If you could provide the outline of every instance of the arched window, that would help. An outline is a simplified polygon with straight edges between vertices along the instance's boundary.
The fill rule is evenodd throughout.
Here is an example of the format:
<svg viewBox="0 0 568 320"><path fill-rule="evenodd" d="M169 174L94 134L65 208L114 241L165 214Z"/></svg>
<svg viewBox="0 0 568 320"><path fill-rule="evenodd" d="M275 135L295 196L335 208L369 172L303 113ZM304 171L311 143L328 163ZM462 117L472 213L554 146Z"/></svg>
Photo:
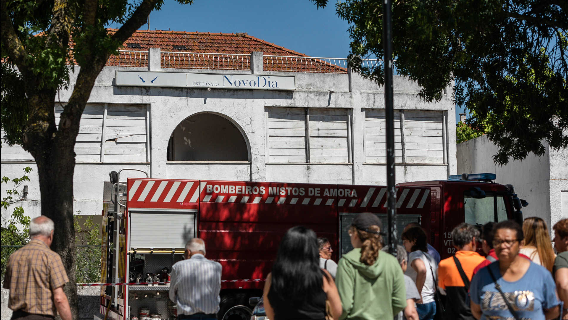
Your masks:
<svg viewBox="0 0 568 320"><path fill-rule="evenodd" d="M168 146L168 161L249 161L249 154L245 138L239 129L230 121L224 117L210 113L201 113L189 117L182 121L172 133Z"/></svg>

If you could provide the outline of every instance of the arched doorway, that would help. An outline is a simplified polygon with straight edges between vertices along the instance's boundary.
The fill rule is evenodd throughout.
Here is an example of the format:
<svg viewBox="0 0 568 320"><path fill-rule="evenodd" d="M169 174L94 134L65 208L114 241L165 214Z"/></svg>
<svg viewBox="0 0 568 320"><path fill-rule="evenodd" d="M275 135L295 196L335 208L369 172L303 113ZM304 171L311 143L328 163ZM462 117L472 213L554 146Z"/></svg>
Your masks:
<svg viewBox="0 0 568 320"><path fill-rule="evenodd" d="M184 120L176 127L171 136L168 146L168 150L167 161L249 161L249 154L246 140L242 133L233 122L222 116L211 113L200 113L189 117Z"/></svg>

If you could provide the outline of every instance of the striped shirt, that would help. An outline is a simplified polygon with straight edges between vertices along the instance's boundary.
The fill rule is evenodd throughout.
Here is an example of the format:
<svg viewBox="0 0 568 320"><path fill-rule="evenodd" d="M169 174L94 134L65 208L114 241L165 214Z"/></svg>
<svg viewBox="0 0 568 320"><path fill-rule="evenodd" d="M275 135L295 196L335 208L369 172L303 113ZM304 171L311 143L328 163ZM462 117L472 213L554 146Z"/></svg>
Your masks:
<svg viewBox="0 0 568 320"><path fill-rule="evenodd" d="M195 254L189 259L183 260L178 262L173 265L171 275L171 282L169 294L170 300L177 304L177 315L191 315L197 313L214 314L219 311L222 266L217 262L206 259L202 254Z"/></svg>
<svg viewBox="0 0 568 320"><path fill-rule="evenodd" d="M8 307L15 311L20 310L28 313L35 314L54 316L56 315L56 308L53 301L53 290L63 286L69 281L62 263L60 256L49 248L43 241L35 239L30 241L27 245L13 253L10 257L7 265L4 282L4 288L10 290Z"/></svg>

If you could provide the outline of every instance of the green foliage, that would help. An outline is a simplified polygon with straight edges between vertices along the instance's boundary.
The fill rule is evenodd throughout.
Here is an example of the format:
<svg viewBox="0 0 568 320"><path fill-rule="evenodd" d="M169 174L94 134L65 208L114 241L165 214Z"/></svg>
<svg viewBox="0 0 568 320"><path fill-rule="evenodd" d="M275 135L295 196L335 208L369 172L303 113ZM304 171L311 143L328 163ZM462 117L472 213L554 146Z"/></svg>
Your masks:
<svg viewBox="0 0 568 320"><path fill-rule="evenodd" d="M493 157L497 163L506 164L510 158L523 159L531 152L541 156L544 152L544 140L553 148L568 148L568 84L566 78L568 71L568 6L566 0L394 0L392 8L393 47L395 59L394 63L398 73L418 82L422 88L420 94L427 101L440 100L445 88L455 83L454 97L457 104L467 108L472 116L471 123L473 127L484 127L489 139L499 147L499 153ZM347 0L336 3L337 14L350 23L351 51L351 65L355 70L383 85L384 79L382 66L361 66L361 57L383 57L383 0ZM325 6L328 0L312 0L319 6Z"/></svg>
<svg viewBox="0 0 568 320"><path fill-rule="evenodd" d="M77 261L76 280L79 283L99 282L101 277L101 249L100 226L95 225L92 218L88 217L81 226L77 217L74 220L76 234L75 239L77 248L76 263Z"/></svg>
<svg viewBox="0 0 568 320"><path fill-rule="evenodd" d="M456 128L456 137L457 143L459 143L467 141L478 137L484 134L483 131L474 129L469 125L463 122L459 122Z"/></svg>
<svg viewBox="0 0 568 320"><path fill-rule="evenodd" d="M2 208L1 239L2 246L11 246L2 248L0 256L1 276L3 280L7 263L11 253L18 249L18 246L24 246L29 240L29 230L30 218L24 215L24 209L20 206L16 206L10 214L7 212L10 206L16 203L22 198L19 190L22 183L29 180L28 174L33 170L29 167L24 168L25 173L22 177L11 179L5 176L2 177L1 183L9 186L6 192L6 196L2 198L1 204Z"/></svg>

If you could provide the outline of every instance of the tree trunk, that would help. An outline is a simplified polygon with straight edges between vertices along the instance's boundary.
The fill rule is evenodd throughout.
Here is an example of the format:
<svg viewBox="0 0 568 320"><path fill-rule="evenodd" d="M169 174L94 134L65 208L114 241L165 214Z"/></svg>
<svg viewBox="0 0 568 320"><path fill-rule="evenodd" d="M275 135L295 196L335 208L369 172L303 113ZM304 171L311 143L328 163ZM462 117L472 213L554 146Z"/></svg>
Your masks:
<svg viewBox="0 0 568 320"><path fill-rule="evenodd" d="M68 144L60 144L54 144L52 148L44 148L42 156L35 158L38 169L41 195L41 213L54 221L55 226L54 237L51 249L60 255L70 281L64 288L72 311L73 319L78 319L78 303L76 282L75 245L75 235L73 215L73 179L75 163L75 156L73 148L74 143Z"/></svg>

